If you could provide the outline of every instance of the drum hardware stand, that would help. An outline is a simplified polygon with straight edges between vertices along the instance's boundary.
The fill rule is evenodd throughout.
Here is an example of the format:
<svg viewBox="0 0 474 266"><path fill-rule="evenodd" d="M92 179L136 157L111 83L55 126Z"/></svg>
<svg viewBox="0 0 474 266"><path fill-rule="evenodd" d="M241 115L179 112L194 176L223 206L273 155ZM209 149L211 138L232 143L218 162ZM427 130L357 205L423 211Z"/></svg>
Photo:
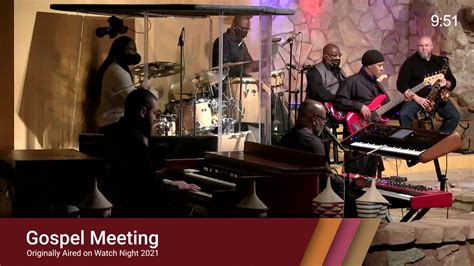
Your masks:
<svg viewBox="0 0 474 266"><path fill-rule="evenodd" d="M243 80L244 64L240 65L240 78L239 83L240 81L239 88L239 111L238 128L238 132L241 132L241 125L244 114L242 110L242 94L243 84ZM246 39L244 38L241 42L242 45L238 46L240 47L240 62L243 62L243 41Z"/></svg>
<svg viewBox="0 0 474 266"><path fill-rule="evenodd" d="M192 106L193 104L192 111L193 109L192 113L193 129L193 133L192 133L194 137L196 134L196 104L197 98L196 93L193 93L192 100Z"/></svg>
<svg viewBox="0 0 474 266"><path fill-rule="evenodd" d="M183 134L183 101L182 97L183 93L183 75L184 67L183 69L184 53L183 48L184 46L185 28L183 27L180 34L178 42L178 46L180 47L180 64L181 68L180 75L180 93L179 114L179 132L178 136L182 136ZM193 110L195 107L195 103L193 102L194 108L193 106Z"/></svg>

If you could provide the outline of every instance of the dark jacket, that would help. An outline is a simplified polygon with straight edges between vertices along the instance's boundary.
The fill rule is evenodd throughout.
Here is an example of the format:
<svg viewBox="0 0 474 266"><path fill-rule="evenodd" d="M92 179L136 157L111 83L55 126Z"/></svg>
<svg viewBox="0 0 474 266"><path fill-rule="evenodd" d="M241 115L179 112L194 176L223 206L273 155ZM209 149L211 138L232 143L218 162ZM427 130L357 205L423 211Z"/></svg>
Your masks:
<svg viewBox="0 0 474 266"><path fill-rule="evenodd" d="M279 145L286 148L302 151L314 153L323 156L325 155L325 149L321 139L314 135L311 129L297 123L288 133L284 135L280 141Z"/></svg>
<svg viewBox="0 0 474 266"><path fill-rule="evenodd" d="M228 29L223 35L223 63L228 63L246 61L253 61L245 43L235 35L231 29ZM213 42L212 61L212 67L218 66L219 54L219 37ZM235 77L240 76L241 69L245 69L245 65L231 67L229 73L230 77ZM239 47L239 42L241 44Z"/></svg>
<svg viewBox="0 0 474 266"><path fill-rule="evenodd" d="M162 167L162 162L153 162L149 154L148 148L143 141L143 135L137 130L125 122L123 118L121 120L104 128L105 138L105 149L104 158L110 169L110 174L105 178L104 187L104 193L114 206L113 212L122 211L126 213L130 216L147 216L148 213L153 216L152 212L158 210L165 209L170 196L178 191L178 187L171 185L165 185L162 179L155 176L155 170Z"/></svg>
<svg viewBox="0 0 474 266"><path fill-rule="evenodd" d="M429 61L423 59L417 52L406 59L401 68L399 74L397 81L397 88L400 92L404 92L408 89L414 87L422 82L426 76L430 76L441 70L446 62L444 58L438 56L432 55ZM448 66L448 69L445 75L445 79L449 80L451 83L451 88L448 90L453 90L456 86L456 80ZM425 87L416 94L422 97L426 97L430 91L428 87Z"/></svg>
<svg viewBox="0 0 474 266"><path fill-rule="evenodd" d="M389 101L388 96L381 84L372 77L362 68L361 68L359 72L345 79L339 88L335 96L335 108L340 111L359 112L363 105L367 105L376 97L381 94L387 95L387 98L384 102L384 104Z"/></svg>

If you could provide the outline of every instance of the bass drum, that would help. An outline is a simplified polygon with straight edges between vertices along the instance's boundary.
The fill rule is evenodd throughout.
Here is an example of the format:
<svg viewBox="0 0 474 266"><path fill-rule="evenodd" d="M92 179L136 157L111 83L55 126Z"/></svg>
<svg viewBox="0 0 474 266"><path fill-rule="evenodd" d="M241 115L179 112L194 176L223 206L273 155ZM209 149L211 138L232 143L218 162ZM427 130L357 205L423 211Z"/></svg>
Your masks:
<svg viewBox="0 0 474 266"><path fill-rule="evenodd" d="M216 122L211 108L210 101L206 99L199 99L195 101L191 99L183 100L182 108L182 112L184 133L186 135L192 134L194 129L194 120L195 118L196 133L200 133L212 131L216 128ZM176 124L178 128L180 124L179 121L179 108L180 106L179 101L172 101L167 105L170 107L166 108L171 112L177 116Z"/></svg>

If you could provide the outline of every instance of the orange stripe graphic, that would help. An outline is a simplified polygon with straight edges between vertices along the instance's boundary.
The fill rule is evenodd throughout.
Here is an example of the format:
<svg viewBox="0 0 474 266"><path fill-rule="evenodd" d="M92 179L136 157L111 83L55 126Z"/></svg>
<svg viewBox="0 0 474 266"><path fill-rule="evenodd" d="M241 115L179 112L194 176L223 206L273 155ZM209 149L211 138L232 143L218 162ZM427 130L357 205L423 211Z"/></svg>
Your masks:
<svg viewBox="0 0 474 266"><path fill-rule="evenodd" d="M340 218L335 218L331 219L320 219L314 231L304 255L300 265L304 266L308 265L322 265L339 227L341 223L342 219Z"/></svg>

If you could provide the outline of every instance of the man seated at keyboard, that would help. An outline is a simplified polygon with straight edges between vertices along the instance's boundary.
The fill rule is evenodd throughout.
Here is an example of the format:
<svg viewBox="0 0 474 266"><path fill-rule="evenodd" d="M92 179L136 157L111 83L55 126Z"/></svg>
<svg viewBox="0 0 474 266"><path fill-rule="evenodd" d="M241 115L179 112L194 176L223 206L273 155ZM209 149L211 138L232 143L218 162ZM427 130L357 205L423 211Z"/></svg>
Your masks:
<svg viewBox="0 0 474 266"><path fill-rule="evenodd" d="M326 151L321 139L319 137L324 128L324 126L327 120L326 113L327 115L326 109L323 104L317 101L306 99L300 106L298 110L298 117L295 126L286 134L281 138L279 145L286 148L293 149L301 151L314 153L323 156L325 156ZM331 184L334 191L342 197L344 193L344 186L343 181L338 175L331 175ZM321 177L320 181L321 183L320 188L322 189L325 187L326 179Z"/></svg>
<svg viewBox="0 0 474 266"><path fill-rule="evenodd" d="M180 190L201 190L198 186L181 181L174 181L169 184L165 184L162 179L155 174L155 170L159 169L153 162L149 154L148 145L148 139L151 135L152 125L155 119L158 108L157 98L149 91L144 89L136 89L129 94L125 101L125 110L124 115L119 121L104 128L105 136L105 148L104 159L110 167L110 174L105 178L102 190L114 206L112 216L140 217L181 216L185 215L184 204L179 200Z"/></svg>

